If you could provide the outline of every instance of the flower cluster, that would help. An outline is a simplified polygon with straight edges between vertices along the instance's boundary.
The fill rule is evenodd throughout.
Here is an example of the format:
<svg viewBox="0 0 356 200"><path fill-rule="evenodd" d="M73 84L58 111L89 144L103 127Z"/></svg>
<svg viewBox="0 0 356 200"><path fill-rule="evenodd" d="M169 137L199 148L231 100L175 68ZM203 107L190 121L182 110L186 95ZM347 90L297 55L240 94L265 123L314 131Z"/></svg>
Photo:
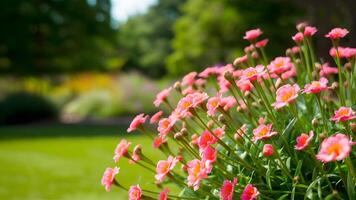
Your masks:
<svg viewBox="0 0 356 200"><path fill-rule="evenodd" d="M244 37L250 44L245 49L245 54L235 59L231 65L209 67L200 72L191 72L172 86L157 94L154 105L170 112L159 111L150 117L144 114L136 115L127 131L138 131L153 140L153 147L167 159L157 161L144 154L140 144L130 150L131 143L123 138L114 151L114 163L124 158L150 172L160 191L143 190L139 185L125 186L120 183L120 179L115 179L119 171L119 167L107 168L102 179L102 184L108 192L113 184L128 191L129 200L152 199L166 200L171 199L221 199L225 200L240 199L244 200L267 199L355 199L356 172L354 166L356 162L356 153L353 148L356 131L355 115L356 91L356 49L339 46L340 40L350 33L344 28L335 28L324 36L331 41L330 58L334 60L336 67L332 67L329 63L318 63L313 48L313 38L318 32L317 28L303 23L297 26L298 31L292 38L297 45L288 49L285 56L279 56L269 61L265 50L269 39L260 39L263 33L261 29L248 30ZM178 94L180 99L175 98Z"/></svg>

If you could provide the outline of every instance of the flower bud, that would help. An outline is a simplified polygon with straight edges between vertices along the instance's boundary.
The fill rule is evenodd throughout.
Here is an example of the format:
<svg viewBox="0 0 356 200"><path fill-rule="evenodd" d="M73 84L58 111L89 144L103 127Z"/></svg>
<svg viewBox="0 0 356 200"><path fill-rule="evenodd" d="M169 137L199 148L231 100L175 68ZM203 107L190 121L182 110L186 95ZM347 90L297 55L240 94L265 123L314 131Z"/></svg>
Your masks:
<svg viewBox="0 0 356 200"><path fill-rule="evenodd" d="M223 74L225 79L229 81L233 81L234 80L233 73L230 71L228 70L223 73L225 74Z"/></svg>
<svg viewBox="0 0 356 200"><path fill-rule="evenodd" d="M267 157L272 156L274 152L274 149L272 145L270 144L265 144L263 147L263 155Z"/></svg>
<svg viewBox="0 0 356 200"><path fill-rule="evenodd" d="M344 66L344 67L347 71L351 71L352 70L352 66L350 62L347 62Z"/></svg>
<svg viewBox="0 0 356 200"><path fill-rule="evenodd" d="M321 132L318 136L320 141L323 141L327 136L327 135L324 131L322 134Z"/></svg>
<svg viewBox="0 0 356 200"><path fill-rule="evenodd" d="M350 123L351 131L354 133L356 133L356 123L355 122L351 122L353 123Z"/></svg>
<svg viewBox="0 0 356 200"><path fill-rule="evenodd" d="M282 82L282 81L279 77L276 81L275 86L276 88L280 88L279 87Z"/></svg>
<svg viewBox="0 0 356 200"><path fill-rule="evenodd" d="M349 86L349 82L347 81L345 81L343 85L345 85L343 86L347 88Z"/></svg>
<svg viewBox="0 0 356 200"><path fill-rule="evenodd" d="M214 121L213 120L209 120L207 124L207 125L210 129L213 128L214 124Z"/></svg>
<svg viewBox="0 0 356 200"><path fill-rule="evenodd" d="M176 83L175 81L173 88L176 90L180 93L182 92L181 84L178 80Z"/></svg>
<svg viewBox="0 0 356 200"><path fill-rule="evenodd" d="M312 124L314 128L317 128L319 124L319 122L317 118L315 118L312 120Z"/></svg>
<svg viewBox="0 0 356 200"><path fill-rule="evenodd" d="M296 26L296 28L298 31L303 33L306 26L308 26L307 22L300 22L302 23L298 23Z"/></svg>
<svg viewBox="0 0 356 200"><path fill-rule="evenodd" d="M292 55L292 51L289 47L286 51L286 55L289 57L293 56Z"/></svg>
<svg viewBox="0 0 356 200"><path fill-rule="evenodd" d="M180 132L178 132L174 134L174 138L178 140L182 139L183 138L183 134Z"/></svg>
<svg viewBox="0 0 356 200"><path fill-rule="evenodd" d="M338 83L337 82L333 82L331 86L331 90L332 89L334 90L338 88Z"/></svg>
<svg viewBox="0 0 356 200"><path fill-rule="evenodd" d="M255 51L253 51L251 55L253 57L251 58L258 59L258 57L259 57L257 52Z"/></svg>
<svg viewBox="0 0 356 200"><path fill-rule="evenodd" d="M224 114L220 114L218 117L218 121L222 123L226 123L226 120L224 116L222 115Z"/></svg>

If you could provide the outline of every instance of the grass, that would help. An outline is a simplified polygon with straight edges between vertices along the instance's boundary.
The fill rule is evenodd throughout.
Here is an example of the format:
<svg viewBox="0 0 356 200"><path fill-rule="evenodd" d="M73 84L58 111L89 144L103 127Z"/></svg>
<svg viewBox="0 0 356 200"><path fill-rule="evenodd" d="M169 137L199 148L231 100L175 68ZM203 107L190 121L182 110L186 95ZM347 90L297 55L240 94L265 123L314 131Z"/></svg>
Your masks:
<svg viewBox="0 0 356 200"><path fill-rule="evenodd" d="M117 143L124 137L131 141L134 145L140 143L144 147L151 147L151 141L144 137L135 133L129 135L124 133L124 127L114 126L80 125L65 125L54 124L43 126L22 126L0 127L0 199L14 200L17 199L84 199L88 200L93 199L127 199L126 192L115 187L113 187L111 192L107 193L100 184L101 177L106 167L111 166L115 166L112 159L114 149ZM141 187L150 189L154 188L153 179L153 174L148 172L139 166L128 164L128 159L122 159L118 165L121 169L118 179L124 186L128 186L139 183ZM143 148L143 152L151 157L153 156L156 160L163 158L161 154L151 148Z"/></svg>

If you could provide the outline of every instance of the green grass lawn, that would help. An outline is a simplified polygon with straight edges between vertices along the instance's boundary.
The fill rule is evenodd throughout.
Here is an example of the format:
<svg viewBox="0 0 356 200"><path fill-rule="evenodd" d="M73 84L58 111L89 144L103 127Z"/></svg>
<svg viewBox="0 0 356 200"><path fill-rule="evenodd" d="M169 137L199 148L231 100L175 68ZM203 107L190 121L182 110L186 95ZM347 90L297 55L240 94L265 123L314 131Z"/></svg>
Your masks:
<svg viewBox="0 0 356 200"><path fill-rule="evenodd" d="M0 199L5 199L9 200L16 199L86 199L127 199L126 192L115 187L108 194L100 184L101 177L106 167L111 166L115 166L112 159L114 149L121 138L125 137L133 143L133 145L140 143L147 148L143 148L144 153L154 157L158 160L161 154L151 148L151 141L137 133L129 134L123 134L126 127L112 126L80 125L59 125L31 126L26 126L0 127ZM148 172L141 167L129 164L127 159L122 159L119 164L121 170L117 180L126 186L139 183L142 188L153 188L153 173Z"/></svg>

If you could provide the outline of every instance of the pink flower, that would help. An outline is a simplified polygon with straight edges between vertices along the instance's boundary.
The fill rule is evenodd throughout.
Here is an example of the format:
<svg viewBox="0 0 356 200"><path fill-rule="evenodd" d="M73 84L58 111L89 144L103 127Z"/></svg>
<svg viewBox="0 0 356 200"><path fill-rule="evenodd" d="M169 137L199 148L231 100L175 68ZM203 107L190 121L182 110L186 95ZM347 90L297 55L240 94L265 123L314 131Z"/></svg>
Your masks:
<svg viewBox="0 0 356 200"><path fill-rule="evenodd" d="M321 67L320 72L319 71L320 76L324 77L332 74L336 74L338 73L338 69L334 67L329 66L329 64L328 63L324 63Z"/></svg>
<svg viewBox="0 0 356 200"><path fill-rule="evenodd" d="M164 118L160 120L158 124L157 130L158 130L160 136L166 136L172 129L175 123L175 121L169 118Z"/></svg>
<svg viewBox="0 0 356 200"><path fill-rule="evenodd" d="M231 200L233 199L234 189L234 188L237 183L237 178L234 178L233 181L226 180L224 181L220 191L220 196L222 200Z"/></svg>
<svg viewBox="0 0 356 200"><path fill-rule="evenodd" d="M171 156L169 156L167 160L168 161L162 160L161 160L157 163L156 172L155 178L159 183L163 181L163 180L166 176L175 166L178 162L178 161L175 157Z"/></svg>
<svg viewBox="0 0 356 200"><path fill-rule="evenodd" d="M241 196L241 200L253 200L257 199L257 198L259 195L260 194L256 187L255 188L252 184L248 184L243 191Z"/></svg>
<svg viewBox="0 0 356 200"><path fill-rule="evenodd" d="M204 149L201 153L202 157L202 160L207 161L211 162L209 163L214 163L216 161L217 155L217 150L210 146L208 146L208 147Z"/></svg>
<svg viewBox="0 0 356 200"><path fill-rule="evenodd" d="M129 195L129 200L140 200L142 196L142 191L139 185L135 185L137 186L131 186L128 193Z"/></svg>
<svg viewBox="0 0 356 200"><path fill-rule="evenodd" d="M218 67L209 67L203 70L203 71L199 73L199 76L203 78L208 78L210 76L216 75L215 76L220 74L220 72Z"/></svg>
<svg viewBox="0 0 356 200"><path fill-rule="evenodd" d="M266 46L269 40L267 39L263 39L263 40L256 42L255 46L258 48L262 48Z"/></svg>
<svg viewBox="0 0 356 200"><path fill-rule="evenodd" d="M296 33L293 37L292 35L292 38L296 43L298 43L302 42L304 37L302 33L300 32Z"/></svg>
<svg viewBox="0 0 356 200"><path fill-rule="evenodd" d="M105 190L109 192L110 190L116 175L118 174L120 169L116 167L112 168L106 168L106 169L101 180L101 184L105 187Z"/></svg>
<svg viewBox="0 0 356 200"><path fill-rule="evenodd" d="M351 109L353 108L347 107L341 107L336 111L334 112L334 116L330 119L333 121L340 122L340 121L344 122L342 121L347 121L352 120L356 118L355 112Z"/></svg>
<svg viewBox="0 0 356 200"><path fill-rule="evenodd" d="M225 131L224 128L217 128L213 130L213 134L219 138L221 138L225 135Z"/></svg>
<svg viewBox="0 0 356 200"><path fill-rule="evenodd" d="M312 83L310 84L306 84L304 88L303 93L315 93L313 94L317 93L321 93L319 92L324 91L328 89L327 82L328 84L328 80L326 78L322 77L319 81L312 81Z"/></svg>
<svg viewBox="0 0 356 200"><path fill-rule="evenodd" d="M163 90L156 95L156 98L154 102L153 102L156 107L160 106L161 103L167 100L167 98L169 95L172 89L172 87L170 87L168 88Z"/></svg>
<svg viewBox="0 0 356 200"><path fill-rule="evenodd" d="M169 188L166 188L159 194L158 199L159 200L168 200L168 193L170 192Z"/></svg>
<svg viewBox="0 0 356 200"><path fill-rule="evenodd" d="M296 46L295 46L291 48L292 53L294 54L298 54L300 51L300 47Z"/></svg>
<svg viewBox="0 0 356 200"><path fill-rule="evenodd" d="M193 134L191 137L191 144L198 145L199 141L199 139L200 139L198 134Z"/></svg>
<svg viewBox="0 0 356 200"><path fill-rule="evenodd" d="M257 65L255 68L251 67L248 68L244 70L242 75L241 78L243 80L255 81L256 80L259 78L264 77L262 76L266 73L265 68L263 65Z"/></svg>
<svg viewBox="0 0 356 200"><path fill-rule="evenodd" d="M346 56L345 52L347 51L345 49L347 48L342 47L338 46L340 47L337 47L337 49L334 47L332 47L329 51L330 56L332 56L334 58L338 57L341 58L345 58Z"/></svg>
<svg viewBox="0 0 356 200"><path fill-rule="evenodd" d="M129 161L130 164L133 164L141 160L141 154L142 148L140 144L139 144L135 146L130 160Z"/></svg>
<svg viewBox="0 0 356 200"><path fill-rule="evenodd" d="M344 50L344 57L348 59L350 59L356 56L356 48L352 48L346 47Z"/></svg>
<svg viewBox="0 0 356 200"><path fill-rule="evenodd" d="M203 178L204 179L208 177L207 175L211 172L212 168L209 162L199 161L201 160L195 159L193 160L188 162L187 164L187 168L188 176L187 178L189 187L193 187L194 191L198 190L201 182Z"/></svg>
<svg viewBox="0 0 356 200"><path fill-rule="evenodd" d="M315 27L310 26L306 26L304 30L304 36L305 36L309 37L314 35L317 31L317 28Z"/></svg>
<svg viewBox="0 0 356 200"><path fill-rule="evenodd" d="M158 122L163 114L163 111L159 111L153 115L150 119L150 124L153 124Z"/></svg>
<svg viewBox="0 0 356 200"><path fill-rule="evenodd" d="M346 36L349 32L347 29L339 28L335 28L333 29L327 34L324 36L326 37L334 40L342 38Z"/></svg>
<svg viewBox="0 0 356 200"><path fill-rule="evenodd" d="M131 145L131 142L126 141L128 140L122 139L118 145L117 146L114 153L115 153L114 157L113 158L115 162L118 162L121 157L123 156L127 156L129 146Z"/></svg>
<svg viewBox="0 0 356 200"><path fill-rule="evenodd" d="M208 109L207 113L209 116L213 116L215 114L221 103L221 95L219 92L215 97L211 97L208 101L206 105L207 109Z"/></svg>
<svg viewBox="0 0 356 200"><path fill-rule="evenodd" d="M334 161L338 160L338 161L342 160L348 156L352 148L353 143L346 135L338 133L339 134L337 134L325 139L321 144L320 150L316 156L318 160L325 163L327 162Z"/></svg>
<svg viewBox="0 0 356 200"><path fill-rule="evenodd" d="M292 77L296 76L296 70L294 65L292 65L290 69L287 71L283 73L282 72L281 78L284 80L286 80Z"/></svg>
<svg viewBox="0 0 356 200"><path fill-rule="evenodd" d="M158 148L163 144L167 142L165 138L166 137L159 137L161 136L154 138L153 145L154 148Z"/></svg>
<svg viewBox="0 0 356 200"><path fill-rule="evenodd" d="M248 80L242 79L240 79L240 80L236 82L236 83L240 90L244 92L248 91L252 91L251 90L253 87L252 83Z"/></svg>
<svg viewBox="0 0 356 200"><path fill-rule="evenodd" d="M196 75L197 77L197 72L190 72L190 73L184 76L182 80L182 86L190 85L190 86L194 84L195 80Z"/></svg>
<svg viewBox="0 0 356 200"><path fill-rule="evenodd" d="M246 55L239 57L235 59L233 63L235 64L233 65L243 64L241 63L246 63L248 60L248 56Z"/></svg>
<svg viewBox="0 0 356 200"><path fill-rule="evenodd" d="M301 151L299 150L304 150L309 144L311 140L312 140L314 136L314 132L312 131L310 131L308 136L307 134L303 133L299 136L298 136L296 140L297 144L295 145L295 149Z"/></svg>
<svg viewBox="0 0 356 200"><path fill-rule="evenodd" d="M209 146L216 143L217 142L217 138L216 138L207 130L205 130L201 135L199 138L199 143L198 141L199 149L202 151Z"/></svg>
<svg viewBox="0 0 356 200"><path fill-rule="evenodd" d="M292 85L288 84L279 88L276 93L276 102L271 105L275 107L275 109L278 109L287 105L294 101L298 96L298 93L300 89L298 85L296 84Z"/></svg>
<svg viewBox="0 0 356 200"><path fill-rule="evenodd" d="M252 29L254 30L250 30L246 32L244 37L242 38L250 41L257 39L263 32L259 29Z"/></svg>
<svg viewBox="0 0 356 200"><path fill-rule="evenodd" d="M225 97L221 99L221 108L222 106L224 110L227 111L231 108L237 104L237 103L234 97L230 96L226 97Z"/></svg>
<svg viewBox="0 0 356 200"><path fill-rule="evenodd" d="M277 134L277 132L273 132L272 129L272 124L264 125L266 124L260 124L257 128L253 130L254 137L253 138L254 141L265 139L267 139Z"/></svg>
<svg viewBox="0 0 356 200"><path fill-rule="evenodd" d="M128 129L127 128L127 132L131 132L135 130L141 126L141 125L145 123L145 122L149 116L148 115L144 116L143 112L142 114L137 115L133 120L130 125Z"/></svg>
<svg viewBox="0 0 356 200"><path fill-rule="evenodd" d="M263 155L267 157L272 156L274 152L274 150L273 145L269 144L265 144L263 147Z"/></svg>
<svg viewBox="0 0 356 200"><path fill-rule="evenodd" d="M289 70L294 66L289 57L276 57L267 67L270 73L280 74Z"/></svg>

